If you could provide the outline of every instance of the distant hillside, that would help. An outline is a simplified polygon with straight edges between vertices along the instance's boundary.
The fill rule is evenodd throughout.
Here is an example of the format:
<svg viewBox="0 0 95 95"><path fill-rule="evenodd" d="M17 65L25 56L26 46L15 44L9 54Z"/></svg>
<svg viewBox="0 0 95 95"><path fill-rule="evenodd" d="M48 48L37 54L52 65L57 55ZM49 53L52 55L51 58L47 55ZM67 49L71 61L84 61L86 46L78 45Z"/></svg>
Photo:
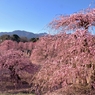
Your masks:
<svg viewBox="0 0 95 95"><path fill-rule="evenodd" d="M16 34L21 37L26 37L30 39L31 38L35 38L40 37L48 34L46 33L41 33L37 34L30 32L18 30L14 30L16 31L8 32L0 32L0 36L6 34L11 35Z"/></svg>

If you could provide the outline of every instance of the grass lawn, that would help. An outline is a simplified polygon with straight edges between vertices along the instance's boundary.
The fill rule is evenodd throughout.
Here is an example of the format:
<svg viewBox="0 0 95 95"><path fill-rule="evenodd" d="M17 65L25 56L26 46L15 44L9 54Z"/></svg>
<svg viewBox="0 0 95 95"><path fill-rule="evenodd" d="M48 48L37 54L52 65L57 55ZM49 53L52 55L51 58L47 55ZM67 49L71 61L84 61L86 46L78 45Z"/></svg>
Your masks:
<svg viewBox="0 0 95 95"><path fill-rule="evenodd" d="M5 94L0 93L0 95L35 95L33 94L28 94L24 93L26 94L20 93L16 94L4 93Z"/></svg>

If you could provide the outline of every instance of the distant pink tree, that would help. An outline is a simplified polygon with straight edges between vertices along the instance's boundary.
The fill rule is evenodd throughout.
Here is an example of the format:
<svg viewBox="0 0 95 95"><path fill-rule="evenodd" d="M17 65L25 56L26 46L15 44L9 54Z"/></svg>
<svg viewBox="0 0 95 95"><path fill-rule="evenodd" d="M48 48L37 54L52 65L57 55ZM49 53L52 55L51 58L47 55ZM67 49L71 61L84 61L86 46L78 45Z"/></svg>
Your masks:
<svg viewBox="0 0 95 95"><path fill-rule="evenodd" d="M28 42L24 42L26 43L23 43L23 49L26 50L27 50L28 46Z"/></svg>
<svg viewBox="0 0 95 95"><path fill-rule="evenodd" d="M24 49L28 50L32 50L34 46L34 43L32 42L19 42L18 45L19 49L23 49L26 50Z"/></svg>
<svg viewBox="0 0 95 95"><path fill-rule="evenodd" d="M28 42L28 50L33 50L35 43L31 42Z"/></svg>
<svg viewBox="0 0 95 95"><path fill-rule="evenodd" d="M14 41L10 40L6 40L0 44L0 51L12 49L17 49L18 47L18 43Z"/></svg>
<svg viewBox="0 0 95 95"><path fill-rule="evenodd" d="M24 43L23 42L19 42L18 44L18 48L21 50L23 50L23 47Z"/></svg>
<svg viewBox="0 0 95 95"><path fill-rule="evenodd" d="M4 54L1 54L0 59L0 71L4 70L3 69L8 70L10 71L9 76L10 74L10 80L11 80L15 83L19 84L19 80L21 83L22 79L26 81L28 79L27 83L28 81L29 83L29 78L32 78L32 77L38 69L38 67L34 65L30 62L29 58L25 56L22 52L18 50L17 50L12 49L8 50L2 53ZM6 71L2 71L4 72ZM1 77L3 77L2 75ZM28 76L29 74L29 77Z"/></svg>

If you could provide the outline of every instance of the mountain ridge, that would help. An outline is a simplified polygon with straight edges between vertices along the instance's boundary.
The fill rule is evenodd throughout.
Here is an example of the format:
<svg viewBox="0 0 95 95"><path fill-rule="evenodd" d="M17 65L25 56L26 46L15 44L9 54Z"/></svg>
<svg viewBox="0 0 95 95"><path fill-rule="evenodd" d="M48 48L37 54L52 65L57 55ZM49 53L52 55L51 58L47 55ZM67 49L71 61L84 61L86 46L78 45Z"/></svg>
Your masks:
<svg viewBox="0 0 95 95"><path fill-rule="evenodd" d="M47 35L47 33L43 32L45 33L37 33L39 34L31 32L30 32L23 30L15 30L11 32L0 32L0 36L4 35L8 34L6 35L11 35L16 34L21 37L26 37L30 39L31 38L35 38Z"/></svg>

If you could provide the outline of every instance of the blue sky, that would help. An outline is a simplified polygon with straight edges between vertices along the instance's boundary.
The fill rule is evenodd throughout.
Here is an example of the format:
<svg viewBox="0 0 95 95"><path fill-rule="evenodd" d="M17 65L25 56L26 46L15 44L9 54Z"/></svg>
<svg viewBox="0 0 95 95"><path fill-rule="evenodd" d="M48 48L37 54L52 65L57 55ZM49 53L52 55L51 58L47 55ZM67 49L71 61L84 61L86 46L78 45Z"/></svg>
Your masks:
<svg viewBox="0 0 95 95"><path fill-rule="evenodd" d="M79 11L88 7L89 5L94 0L0 0L0 32L10 32L14 30L24 30L29 31L35 33L48 32L47 30L47 26L49 23L50 22L56 17L62 14L66 15L67 14L71 14L75 12Z"/></svg>

